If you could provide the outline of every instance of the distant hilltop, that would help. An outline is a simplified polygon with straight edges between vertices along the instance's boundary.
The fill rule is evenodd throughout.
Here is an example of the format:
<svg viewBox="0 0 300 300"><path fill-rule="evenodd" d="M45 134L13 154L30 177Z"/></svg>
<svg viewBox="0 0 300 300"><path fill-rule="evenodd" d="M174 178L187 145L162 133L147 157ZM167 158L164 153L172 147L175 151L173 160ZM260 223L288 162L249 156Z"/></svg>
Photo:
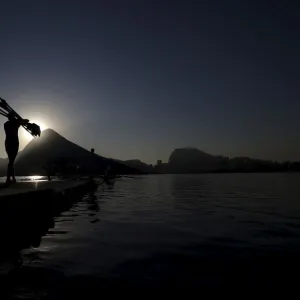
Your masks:
<svg viewBox="0 0 300 300"><path fill-rule="evenodd" d="M103 157L93 153L68 140L53 130L52 129L48 129L43 131L40 138L36 138L30 141L24 149L18 155L15 166L16 174L19 175L46 175L46 169L49 163L67 172L74 173L75 171L81 173L88 174L92 171L102 174L109 165L117 174L137 174L142 173L138 170L127 166L121 162ZM3 177L6 173L7 163L7 159L0 159L0 173Z"/></svg>
<svg viewBox="0 0 300 300"><path fill-rule="evenodd" d="M167 163L164 163L160 160L158 160L158 164L154 166L146 164L140 161L134 163L134 166L143 172L164 174L168 173L173 174L198 173L217 173L228 172L226 173L235 172L273 172L300 171L300 162L286 162L282 163L271 161L255 159L252 159L248 157L239 157L231 158L223 156L217 156L209 154L196 148L186 147L184 148L176 148L171 154Z"/></svg>
<svg viewBox="0 0 300 300"><path fill-rule="evenodd" d="M223 161L228 159L224 157L214 156L194 148L180 148L176 149L171 153L168 164L170 170L176 172L186 172L203 171L216 170Z"/></svg>
<svg viewBox="0 0 300 300"><path fill-rule="evenodd" d="M287 162L281 163L274 161L261 160L257 159L252 159L248 157L239 157L231 158L223 156L217 156L206 153L198 149L186 147L187 148L179 148L174 150L171 154L168 163L162 164L164 163L157 164L154 168L155 172L160 173L196 173L219 172L217 173L226 172L273 172L296 171L300 171L300 162Z"/></svg>
<svg viewBox="0 0 300 300"><path fill-rule="evenodd" d="M149 173L153 173L154 171L154 167L151 165L147 165L149 164L144 163L138 159L132 159L134 160L130 160L120 161L124 164L129 167L140 170L141 172L146 174Z"/></svg>

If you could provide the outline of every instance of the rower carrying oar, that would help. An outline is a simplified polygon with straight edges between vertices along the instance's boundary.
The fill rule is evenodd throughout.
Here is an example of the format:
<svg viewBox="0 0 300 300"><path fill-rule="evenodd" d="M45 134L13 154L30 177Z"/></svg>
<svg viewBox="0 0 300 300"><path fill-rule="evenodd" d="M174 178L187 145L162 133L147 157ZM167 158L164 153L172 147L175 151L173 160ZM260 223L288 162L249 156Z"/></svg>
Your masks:
<svg viewBox="0 0 300 300"><path fill-rule="evenodd" d="M9 113L8 117L8 121L4 123L4 129L6 134L5 147L6 152L8 156L9 164L8 162L6 185L10 185L12 183L16 183L16 180L14 170L14 163L18 153L19 149L19 143L18 132L19 128L21 125L25 125L29 123L29 120L25 119L15 119L13 115Z"/></svg>
<svg viewBox="0 0 300 300"><path fill-rule="evenodd" d="M8 121L4 125L5 135L6 133L5 148L8 156L9 164L8 162L7 174L6 185L10 185L11 183L15 183L16 181L14 170L14 163L18 153L19 149L19 144L18 131L20 126L22 126L29 132L34 136L40 136L41 133L39 125L29 123L29 120L21 118L7 103L4 99L0 98L0 114L7 117Z"/></svg>

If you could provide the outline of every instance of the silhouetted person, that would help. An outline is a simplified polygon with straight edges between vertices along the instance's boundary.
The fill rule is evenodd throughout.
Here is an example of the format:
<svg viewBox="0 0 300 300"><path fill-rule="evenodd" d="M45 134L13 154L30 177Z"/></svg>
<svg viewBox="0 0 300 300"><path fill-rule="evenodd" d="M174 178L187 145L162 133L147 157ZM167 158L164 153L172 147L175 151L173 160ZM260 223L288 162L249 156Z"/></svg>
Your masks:
<svg viewBox="0 0 300 300"><path fill-rule="evenodd" d="M5 135L6 133L5 147L8 157L9 161L7 171L7 175L6 184L9 184L17 182L16 181L14 173L14 164L19 148L19 143L18 132L19 128L22 124L26 124L30 121L26 119L17 120L12 114L8 114L8 120L4 125Z"/></svg>
<svg viewBox="0 0 300 300"><path fill-rule="evenodd" d="M95 168L94 164L95 159L94 154L95 156L95 150L94 148L90 148L92 149L90 150L92 155L94 155L90 158L89 163L89 167L88 165L90 175L89 177L91 181L92 180L94 175L95 175Z"/></svg>

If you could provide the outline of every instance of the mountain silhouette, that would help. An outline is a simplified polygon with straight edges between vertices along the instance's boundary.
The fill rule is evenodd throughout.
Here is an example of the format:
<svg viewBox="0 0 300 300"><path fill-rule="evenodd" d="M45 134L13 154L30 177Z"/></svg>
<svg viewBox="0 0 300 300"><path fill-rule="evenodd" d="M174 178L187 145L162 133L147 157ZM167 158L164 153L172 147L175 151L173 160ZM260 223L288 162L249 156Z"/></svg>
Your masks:
<svg viewBox="0 0 300 300"><path fill-rule="evenodd" d="M131 159L133 160L129 160L121 161L123 164L127 166L141 171L142 173L146 173L146 174L150 173L154 173L154 169L152 165L149 165L145 163L138 159Z"/></svg>
<svg viewBox="0 0 300 300"><path fill-rule="evenodd" d="M190 173L223 172L265 172L300 171L300 162L286 162L280 163L276 162L253 159L246 157L227 158L229 157L212 155L195 148L177 148L171 154L168 162L154 167L136 159L124 161L107 158L101 156L93 153L68 140L53 130L49 129L43 131L40 138L34 138L18 155L15 166L16 175L47 175L46 168L48 162L54 162L54 164L67 166L68 170L74 171L79 166L80 174L89 174L93 173L102 174L109 165L116 174L129 174L170 173ZM5 176L7 167L8 160L0 158L0 176Z"/></svg>
<svg viewBox="0 0 300 300"><path fill-rule="evenodd" d="M211 171L217 169L222 161L226 158L219 156L215 156L204 152L200 150L195 148L191 148L187 147L188 148L179 148L174 150L171 154L169 158L168 167L171 172L186 173L200 171Z"/></svg>
<svg viewBox="0 0 300 300"><path fill-rule="evenodd" d="M62 162L67 165L79 166L81 170L85 170L88 174L91 165L95 173L103 173L107 166L112 167L117 174L138 173L138 171L112 159L107 159L101 156L94 154L87 150L68 140L53 130L48 128L47 130L43 131L40 138L35 138L29 142L25 148L18 155L15 165L16 175L34 175L38 174L45 175L46 171L45 167L48 162ZM3 164L6 169L7 163L0 162L2 166L2 170L0 169L1 174L3 174Z"/></svg>

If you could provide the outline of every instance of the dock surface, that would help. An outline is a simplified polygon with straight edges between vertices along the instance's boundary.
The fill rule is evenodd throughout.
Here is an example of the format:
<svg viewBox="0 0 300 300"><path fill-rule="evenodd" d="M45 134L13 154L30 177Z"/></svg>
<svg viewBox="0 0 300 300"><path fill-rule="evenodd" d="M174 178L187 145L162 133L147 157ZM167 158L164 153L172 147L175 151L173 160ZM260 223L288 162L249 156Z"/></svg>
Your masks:
<svg viewBox="0 0 300 300"><path fill-rule="evenodd" d="M88 183L87 180L71 180L69 181L34 181L18 182L7 187L0 187L0 198L5 197L21 195L29 193L32 193L44 191L51 191L55 193L59 193L85 185Z"/></svg>
<svg viewBox="0 0 300 300"><path fill-rule="evenodd" d="M54 218L62 212L70 209L76 202L81 201L86 193L92 193L97 186L93 181L83 179L77 180L56 181L41 181L19 182L6 188L0 188L0 235L1 239L0 258L4 256L24 248L27 248L32 246L37 247L41 241L41 237L48 233L48 229L55 227Z"/></svg>

